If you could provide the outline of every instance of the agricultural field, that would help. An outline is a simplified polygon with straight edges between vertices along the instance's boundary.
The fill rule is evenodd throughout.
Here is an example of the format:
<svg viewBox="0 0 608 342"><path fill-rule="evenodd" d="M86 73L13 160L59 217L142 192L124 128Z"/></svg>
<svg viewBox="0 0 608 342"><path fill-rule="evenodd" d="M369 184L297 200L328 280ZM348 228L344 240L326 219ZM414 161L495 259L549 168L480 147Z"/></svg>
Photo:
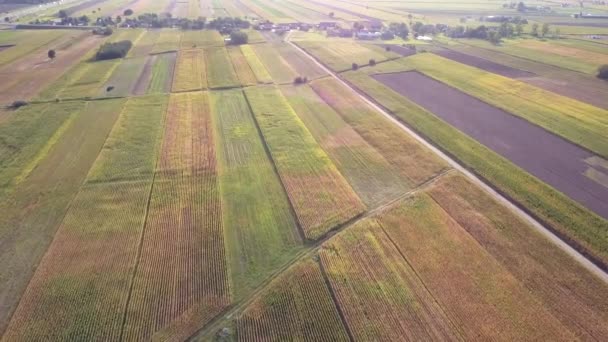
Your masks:
<svg viewBox="0 0 608 342"><path fill-rule="evenodd" d="M495 1L281 0L67 0L28 5L0 0L4 18L0 30L0 339L4 341L75 340L134 341L385 341L408 340L475 341L602 341L608 334L608 86L599 69L608 62L607 27L600 18L577 18L581 4L548 2L500 3ZM583 14L607 15L608 7L586 1Z"/></svg>
<svg viewBox="0 0 608 342"><path fill-rule="evenodd" d="M264 138L295 212L305 237L310 240L319 239L331 229L352 219L365 211L365 206L323 150L314 139L287 101L275 87L246 88L245 94L254 114L256 122Z"/></svg>
<svg viewBox="0 0 608 342"><path fill-rule="evenodd" d="M207 87L207 72L205 51L198 49L196 50L183 50L178 53L174 74L173 81L172 92L178 92L206 89Z"/></svg>

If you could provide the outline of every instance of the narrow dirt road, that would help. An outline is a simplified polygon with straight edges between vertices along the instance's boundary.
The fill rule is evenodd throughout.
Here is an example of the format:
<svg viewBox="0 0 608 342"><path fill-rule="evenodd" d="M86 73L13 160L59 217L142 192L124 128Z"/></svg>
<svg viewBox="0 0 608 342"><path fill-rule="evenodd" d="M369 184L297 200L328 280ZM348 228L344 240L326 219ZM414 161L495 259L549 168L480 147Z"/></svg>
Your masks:
<svg viewBox="0 0 608 342"><path fill-rule="evenodd" d="M504 197L483 181L460 164L413 131L385 110L361 94L337 74L328 68L311 55L290 40L291 32L285 38L286 42L304 54L332 77L349 89L355 93L366 103L413 137L418 141L431 150L451 165L455 169L459 171L490 194L497 200L502 203L513 212L526 221L535 229L551 241L558 247L580 263L584 267L608 284L608 274L568 244L555 235L548 229L509 200Z"/></svg>

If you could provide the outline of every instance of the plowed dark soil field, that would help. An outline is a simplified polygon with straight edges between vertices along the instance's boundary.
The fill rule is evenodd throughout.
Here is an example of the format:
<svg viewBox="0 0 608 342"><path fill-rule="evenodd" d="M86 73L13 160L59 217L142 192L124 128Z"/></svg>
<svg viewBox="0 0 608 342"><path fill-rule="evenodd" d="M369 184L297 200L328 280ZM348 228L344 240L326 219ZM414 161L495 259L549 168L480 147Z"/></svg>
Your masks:
<svg viewBox="0 0 608 342"><path fill-rule="evenodd" d="M433 113L442 119L550 185L603 217L608 219L608 162L568 141L522 119L470 96L418 72L402 72L396 73L375 75L374 78Z"/></svg>

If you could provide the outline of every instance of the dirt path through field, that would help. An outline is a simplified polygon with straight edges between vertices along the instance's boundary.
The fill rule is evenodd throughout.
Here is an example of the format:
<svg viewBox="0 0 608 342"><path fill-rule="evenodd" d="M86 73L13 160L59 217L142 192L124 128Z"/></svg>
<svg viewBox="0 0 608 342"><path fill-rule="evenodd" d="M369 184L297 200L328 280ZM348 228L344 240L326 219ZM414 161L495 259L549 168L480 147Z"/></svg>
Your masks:
<svg viewBox="0 0 608 342"><path fill-rule="evenodd" d="M394 117L388 112L353 88L337 74L326 67L312 56L295 44L289 40L291 34L288 34L286 38L287 42L310 58L315 63L335 79L355 93L365 102L377 111L425 146L435 153L447 162L453 167L458 170L504 205L521 218L527 222L535 229L591 272L608 284L608 274L568 244L555 235L548 229L517 206L497 192L489 185L484 182L453 159L417 134Z"/></svg>

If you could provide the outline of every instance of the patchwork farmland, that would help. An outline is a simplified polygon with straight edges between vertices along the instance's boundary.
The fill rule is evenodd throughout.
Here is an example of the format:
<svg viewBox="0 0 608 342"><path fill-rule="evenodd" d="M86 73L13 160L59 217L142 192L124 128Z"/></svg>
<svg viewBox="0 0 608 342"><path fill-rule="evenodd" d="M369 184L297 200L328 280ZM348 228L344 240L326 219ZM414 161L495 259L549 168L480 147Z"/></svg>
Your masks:
<svg viewBox="0 0 608 342"><path fill-rule="evenodd" d="M1 341L76 340L135 341L340 341L467 340L552 341L603 340L608 334L608 92L606 28L601 21L608 12L606 5L584 1L588 15L569 5L548 2L513 4L443 0L438 2L258 0L73 0L4 6L0 37L0 330Z"/></svg>

